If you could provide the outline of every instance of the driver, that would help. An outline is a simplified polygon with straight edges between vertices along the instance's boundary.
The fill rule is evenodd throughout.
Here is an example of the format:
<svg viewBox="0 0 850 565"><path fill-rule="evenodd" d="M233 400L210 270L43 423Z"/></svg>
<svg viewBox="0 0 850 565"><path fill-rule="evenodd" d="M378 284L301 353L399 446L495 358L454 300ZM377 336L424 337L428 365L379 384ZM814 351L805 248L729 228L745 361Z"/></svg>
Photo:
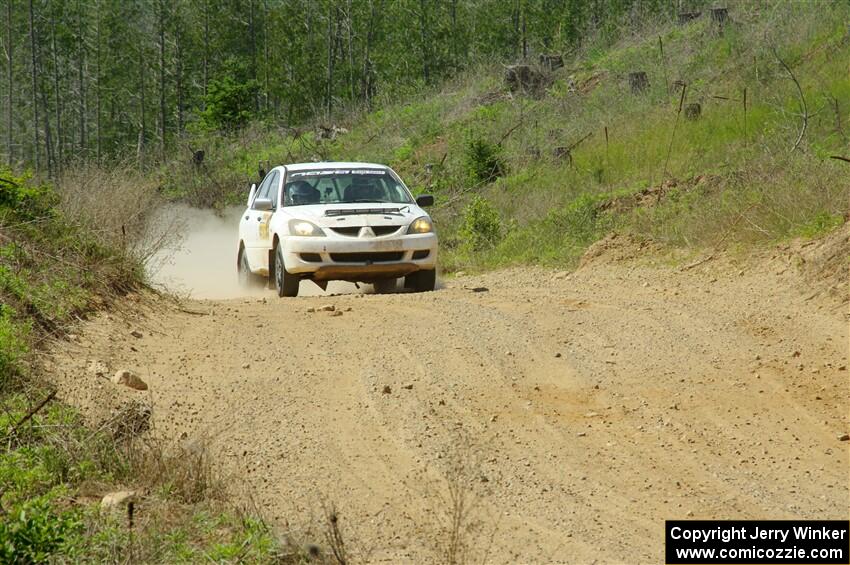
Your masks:
<svg viewBox="0 0 850 565"><path fill-rule="evenodd" d="M302 180L298 180L288 184L286 188L286 196L291 205L302 205L319 203L321 195L319 190L313 187L307 182Z"/></svg>
<svg viewBox="0 0 850 565"><path fill-rule="evenodd" d="M383 191L374 179L369 178L355 177L353 180L350 193L352 198L351 199L356 201L377 200L381 200L384 196Z"/></svg>

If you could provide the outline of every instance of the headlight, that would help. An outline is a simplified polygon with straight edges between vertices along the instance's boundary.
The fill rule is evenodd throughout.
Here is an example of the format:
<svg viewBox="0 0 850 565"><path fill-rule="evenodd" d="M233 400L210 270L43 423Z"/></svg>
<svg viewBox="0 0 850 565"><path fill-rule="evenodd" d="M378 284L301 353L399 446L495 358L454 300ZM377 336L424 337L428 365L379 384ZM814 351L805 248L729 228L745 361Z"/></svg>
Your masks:
<svg viewBox="0 0 850 565"><path fill-rule="evenodd" d="M309 236L322 237L326 235L321 228L310 222L305 220L291 220L289 223L290 233L299 236Z"/></svg>
<svg viewBox="0 0 850 565"><path fill-rule="evenodd" d="M420 234L429 233L433 232L433 225L431 220L427 216L423 216L413 221L410 225L407 232L409 234Z"/></svg>

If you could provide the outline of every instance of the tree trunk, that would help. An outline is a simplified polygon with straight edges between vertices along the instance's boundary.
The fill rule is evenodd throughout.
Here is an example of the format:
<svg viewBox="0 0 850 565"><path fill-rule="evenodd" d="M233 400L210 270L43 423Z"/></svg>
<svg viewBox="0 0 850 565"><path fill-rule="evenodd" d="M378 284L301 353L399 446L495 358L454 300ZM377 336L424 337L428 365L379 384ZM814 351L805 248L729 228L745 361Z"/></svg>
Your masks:
<svg viewBox="0 0 850 565"><path fill-rule="evenodd" d="M39 87L40 96L43 107L43 112L45 132L45 143L48 173L51 178L55 178L55 168L56 164L50 122L49 102L48 100L47 89L44 84L44 73L40 71L39 75L40 89Z"/></svg>
<svg viewBox="0 0 850 565"><path fill-rule="evenodd" d="M250 55L251 67L251 75L256 84L258 76L256 54L257 54L256 41L255 10L255 5L254 0L249 0L249 18L248 23L249 43L251 51ZM254 105L256 114L260 109L259 94L258 90L255 95Z"/></svg>
<svg viewBox="0 0 850 565"><path fill-rule="evenodd" d="M77 52L78 76L78 90L79 98L78 107L79 129L79 149L81 153L85 152L87 146L86 123L86 106L85 102L86 98L85 91L84 73L85 43L82 19L83 6L79 0L77 4L78 15Z"/></svg>
<svg viewBox="0 0 850 565"><path fill-rule="evenodd" d="M450 15L452 35L451 43L452 63L452 68L457 69L459 65L458 40L457 11L457 0L452 0L450 7Z"/></svg>
<svg viewBox="0 0 850 565"><path fill-rule="evenodd" d="M521 17L522 39L522 53L523 61L526 61L528 57L528 51L527 28L527 17L525 3L520 3Z"/></svg>
<svg viewBox="0 0 850 565"><path fill-rule="evenodd" d="M270 107L270 90L269 67L269 35L268 24L269 20L268 13L268 8L266 0L263 0L262 8L263 12L263 56L264 92L264 108L267 113Z"/></svg>
<svg viewBox="0 0 850 565"><path fill-rule="evenodd" d="M520 30L520 4L521 0L515 0L515 1L511 10L511 18L513 26L513 32L512 51L515 58L517 56L519 49L521 37Z"/></svg>
<svg viewBox="0 0 850 565"><path fill-rule="evenodd" d="M40 143L39 128L38 99L38 72L36 62L37 61L35 29L35 20L33 0L29 0L29 23L31 55L32 100L33 112L33 148L34 164L36 172L40 172L39 147Z"/></svg>
<svg viewBox="0 0 850 565"><path fill-rule="evenodd" d="M145 96L145 66L143 46L140 43L138 51L140 104L139 106L140 118L140 125L137 149L137 157L140 168L144 168L145 154L145 144L147 133L146 129Z"/></svg>
<svg viewBox="0 0 850 565"><path fill-rule="evenodd" d="M165 0L160 0L159 5L159 27L158 31L159 41L159 122L160 160L165 161L166 127L166 101L165 78L165 34L166 4Z"/></svg>
<svg viewBox="0 0 850 565"><path fill-rule="evenodd" d="M208 78L209 54L209 0L204 0L204 27L203 50L203 83L202 88L204 99L202 103L202 109L205 109L207 92Z"/></svg>
<svg viewBox="0 0 850 565"><path fill-rule="evenodd" d="M367 28L367 34L364 52L362 97L366 103L367 108L371 109L372 103L373 86L372 79L371 49L375 36L375 30L377 25L376 16L376 0L370 0L369 5L370 10Z"/></svg>
<svg viewBox="0 0 850 565"><path fill-rule="evenodd" d="M430 84L430 49L428 43L428 29L427 6L427 0L420 0L419 20L420 28L420 36L422 57L423 73L423 79L426 84Z"/></svg>
<svg viewBox="0 0 850 565"><path fill-rule="evenodd" d="M61 177L62 173L63 156L62 143L62 123L61 119L62 109L59 80L59 69L55 36L56 32L55 25L55 17L51 14L51 45L53 64L53 76L55 104L56 134L56 171L58 176Z"/></svg>
<svg viewBox="0 0 850 565"><path fill-rule="evenodd" d="M101 5L100 0L98 0L96 6L96 71L96 160L98 165L101 165L102 151L101 111L101 13Z"/></svg>
<svg viewBox="0 0 850 565"><path fill-rule="evenodd" d="M7 35L7 61L8 65L7 70L8 85L7 100L8 105L7 110L7 136L6 140L7 148L7 159L10 166L14 160L13 139L13 106L14 96L13 65L14 61L13 56L12 21L12 8L13 0L7 0L7 11L6 15L7 19L6 25Z"/></svg>
<svg viewBox="0 0 850 565"><path fill-rule="evenodd" d="M349 75L350 99L352 103L356 100L356 92L354 72L353 38L352 0L348 0L347 9L347 15L346 19L347 25L347 42Z"/></svg>
<svg viewBox="0 0 850 565"><path fill-rule="evenodd" d="M333 25L334 21L333 12L333 3L329 4L327 19L327 65L326 88L326 111L327 119L330 120L332 112L333 88L334 56L334 50Z"/></svg>
<svg viewBox="0 0 850 565"><path fill-rule="evenodd" d="M182 134L184 126L183 117L183 85L182 81L183 75L183 52L182 27L178 21L176 28L176 33L175 37L176 43L176 82L175 87L176 91L177 121L177 135L179 138Z"/></svg>

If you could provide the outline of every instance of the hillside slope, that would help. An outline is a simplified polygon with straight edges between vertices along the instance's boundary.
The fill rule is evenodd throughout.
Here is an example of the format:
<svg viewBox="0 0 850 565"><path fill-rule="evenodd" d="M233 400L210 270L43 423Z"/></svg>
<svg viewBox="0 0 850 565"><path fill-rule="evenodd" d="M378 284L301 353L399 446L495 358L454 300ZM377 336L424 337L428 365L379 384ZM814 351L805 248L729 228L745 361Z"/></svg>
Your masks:
<svg viewBox="0 0 850 565"><path fill-rule="evenodd" d="M277 163L319 159L364 160L391 163L417 192L436 193L446 269L513 264L573 264L586 246L611 230L627 231L675 245L698 247L753 243L820 234L843 223L848 201L847 164L828 157L850 154L847 125L850 121L850 84L845 63L850 55L850 39L846 25L850 9L845 2L734 2L729 5L728 19L720 26L707 13L685 24L662 24L626 34L613 46L588 42L588 47L565 58L565 67L544 73L543 88L512 92L504 82L504 66L479 67L419 96L335 124L323 123L322 127L279 130L251 129L239 138L200 138L196 143L206 148L210 161L205 173L170 168L163 180L173 193L203 205L216 200L242 201L245 183L254 176L258 161ZM645 72L648 84L641 92L631 92L629 74ZM699 104L699 119L687 119L695 110Z"/></svg>

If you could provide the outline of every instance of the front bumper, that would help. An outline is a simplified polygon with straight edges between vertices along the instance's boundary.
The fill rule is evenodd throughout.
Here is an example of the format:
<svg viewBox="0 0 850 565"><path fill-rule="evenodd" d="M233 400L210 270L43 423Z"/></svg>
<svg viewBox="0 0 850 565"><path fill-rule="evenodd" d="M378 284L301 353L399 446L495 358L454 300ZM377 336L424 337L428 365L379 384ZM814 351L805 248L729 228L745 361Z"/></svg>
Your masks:
<svg viewBox="0 0 850 565"><path fill-rule="evenodd" d="M381 279L401 277L419 270L428 270L436 268L437 256L437 237L435 233L415 234L384 238L303 237L293 236L284 237L281 244L287 272L316 280L343 280L353 282L368 282Z"/></svg>

